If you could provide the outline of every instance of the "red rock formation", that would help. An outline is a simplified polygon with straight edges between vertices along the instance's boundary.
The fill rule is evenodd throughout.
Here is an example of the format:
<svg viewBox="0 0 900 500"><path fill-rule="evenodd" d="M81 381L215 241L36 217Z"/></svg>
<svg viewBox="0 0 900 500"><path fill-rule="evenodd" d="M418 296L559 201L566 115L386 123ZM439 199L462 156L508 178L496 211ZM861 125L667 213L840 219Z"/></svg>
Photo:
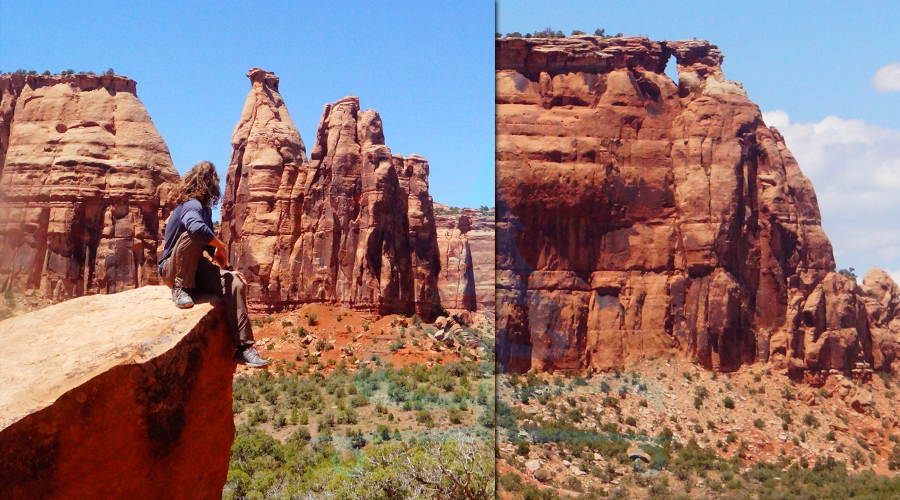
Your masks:
<svg viewBox="0 0 900 500"><path fill-rule="evenodd" d="M489 312L493 314L494 302L494 215L490 212L486 214L474 209L464 209L458 214L450 214L450 207L436 204L437 239L440 252L441 271L438 280L442 306L449 312L455 314L465 311Z"/></svg>
<svg viewBox="0 0 900 500"><path fill-rule="evenodd" d="M3 169L9 144L10 131L16 104L18 97L25 85L26 76L13 74L0 76L0 177L2 177Z"/></svg>
<svg viewBox="0 0 900 500"><path fill-rule="evenodd" d="M836 273L831 246L821 227L815 193L776 129L765 126L759 108L747 98L741 84L724 79L720 66L724 56L706 41L654 42L646 39L582 37L563 39L497 39L497 112L499 357L512 370L607 369L678 350L710 368L727 371L745 364L768 361L803 372L870 370L876 358L864 303L855 282ZM671 55L675 55L679 76L678 84L662 73Z"/></svg>
<svg viewBox="0 0 900 500"><path fill-rule="evenodd" d="M869 322L873 345L874 368L879 371L885 371L900 372L900 288L888 274L877 268L873 268L864 276L862 288L862 296Z"/></svg>
<svg viewBox="0 0 900 500"><path fill-rule="evenodd" d="M271 301L278 302L289 298L282 295L281 280L286 280L291 267L291 251L299 233L301 212L308 168L305 146L278 91L279 80L274 74L255 68L248 73L252 86L232 139L233 151L227 174L225 191L222 203L222 220L221 229L223 240L229 244L231 262L243 271L248 280L247 295L250 302L265 303Z"/></svg>
<svg viewBox="0 0 900 500"><path fill-rule="evenodd" d="M231 360L233 350L222 309L213 303L199 303L191 310L178 310L172 303L167 287L153 286L116 294L84 297L0 322L0 339L17 348L0 351L0 475L0 497L5 499L172 498L222 498L234 434L231 386L235 365Z"/></svg>
<svg viewBox="0 0 900 500"><path fill-rule="evenodd" d="M277 89L278 78L256 68L249 73L253 86L233 138L233 152L223 204L223 237L230 246L233 265L245 272L251 282L249 298L251 304L279 308L315 301L332 302L363 309L374 309L386 313L416 313L428 318L437 299L438 256L432 202L428 192L428 162L420 156L400 157L385 146L380 116L374 110L360 111L357 97L348 97L325 107L309 163L299 134L292 124Z"/></svg>
<svg viewBox="0 0 900 500"><path fill-rule="evenodd" d="M160 201L178 178L166 146L135 93L136 82L125 77L76 75L61 77L7 75L0 77L0 222L0 289L24 290L38 287L46 297L64 298L92 292L109 293L157 283L156 264L160 218L165 215Z"/></svg>

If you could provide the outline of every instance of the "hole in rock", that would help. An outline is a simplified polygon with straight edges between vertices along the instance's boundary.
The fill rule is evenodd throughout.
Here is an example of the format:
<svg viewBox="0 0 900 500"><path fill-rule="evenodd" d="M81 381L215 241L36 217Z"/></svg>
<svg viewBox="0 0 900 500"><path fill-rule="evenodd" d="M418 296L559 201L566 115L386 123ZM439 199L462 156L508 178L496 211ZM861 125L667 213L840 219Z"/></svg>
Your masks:
<svg viewBox="0 0 900 500"><path fill-rule="evenodd" d="M676 59L674 55L669 57L664 69L664 72L674 83L677 87L679 84L679 79Z"/></svg>

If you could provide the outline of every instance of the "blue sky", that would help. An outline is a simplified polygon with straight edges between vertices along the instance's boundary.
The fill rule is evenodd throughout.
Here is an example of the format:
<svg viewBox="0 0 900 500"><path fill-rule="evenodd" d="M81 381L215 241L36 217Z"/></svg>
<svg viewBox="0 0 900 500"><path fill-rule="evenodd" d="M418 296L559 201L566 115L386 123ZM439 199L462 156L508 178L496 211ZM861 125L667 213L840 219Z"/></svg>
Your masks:
<svg viewBox="0 0 900 500"><path fill-rule="evenodd" d="M281 79L280 91L310 153L315 140L315 131L324 105L349 95L359 95L362 108L378 109L383 119L386 142L393 152L405 155L417 153L428 158L431 168L431 193L436 202L466 206L493 205L493 49L494 3L483 0L455 2L350 2L116 1L1 2L0 10L0 70L9 71L20 68L56 72L67 69L101 72L111 68L137 81L137 92L169 147L177 170L183 173L202 158L215 162L223 178L231 153L230 138L251 85L245 75L252 66L274 71Z"/></svg>
<svg viewBox="0 0 900 500"><path fill-rule="evenodd" d="M823 218L823 226L832 241L838 268L854 267L860 277L873 265L889 271L900 283L900 90L900 61L900 1L847 2L829 1L728 1L646 2L498 0L498 31L504 34L514 31L531 32L549 27L569 34L574 28L589 33L600 27L613 34L644 35L654 40L704 38L718 45L725 55L723 70L726 78L742 82L750 98L760 106L767 124L776 126L784 135L788 146L815 187ZM893 80L872 81L876 73L887 66L880 74Z"/></svg>

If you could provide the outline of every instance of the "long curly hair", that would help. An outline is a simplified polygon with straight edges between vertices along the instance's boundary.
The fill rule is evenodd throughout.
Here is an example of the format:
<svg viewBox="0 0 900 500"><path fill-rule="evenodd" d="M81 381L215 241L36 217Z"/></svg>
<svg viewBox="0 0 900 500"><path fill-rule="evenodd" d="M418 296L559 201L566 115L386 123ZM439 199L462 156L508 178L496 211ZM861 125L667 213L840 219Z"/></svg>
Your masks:
<svg viewBox="0 0 900 500"><path fill-rule="evenodd" d="M179 183L172 192L171 197L173 202L177 205L182 203L192 198L196 198L203 206L212 207L217 205L221 197L220 180L213 163L206 161L201 161L194 165L190 171L186 173Z"/></svg>

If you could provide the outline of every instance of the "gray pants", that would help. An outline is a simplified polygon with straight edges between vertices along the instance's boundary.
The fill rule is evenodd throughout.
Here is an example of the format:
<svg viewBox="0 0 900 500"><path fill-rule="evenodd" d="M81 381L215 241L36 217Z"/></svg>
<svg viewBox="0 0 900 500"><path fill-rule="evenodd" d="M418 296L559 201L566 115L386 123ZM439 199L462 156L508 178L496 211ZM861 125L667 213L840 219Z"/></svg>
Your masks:
<svg viewBox="0 0 900 500"><path fill-rule="evenodd" d="M192 238L186 231L177 240L172 252L162 265L162 278L166 285L172 288L176 278L181 278L183 288L190 290L215 294L224 298L226 317L233 342L237 349L255 343L249 319L243 282L233 273L222 269L202 255L206 245Z"/></svg>

